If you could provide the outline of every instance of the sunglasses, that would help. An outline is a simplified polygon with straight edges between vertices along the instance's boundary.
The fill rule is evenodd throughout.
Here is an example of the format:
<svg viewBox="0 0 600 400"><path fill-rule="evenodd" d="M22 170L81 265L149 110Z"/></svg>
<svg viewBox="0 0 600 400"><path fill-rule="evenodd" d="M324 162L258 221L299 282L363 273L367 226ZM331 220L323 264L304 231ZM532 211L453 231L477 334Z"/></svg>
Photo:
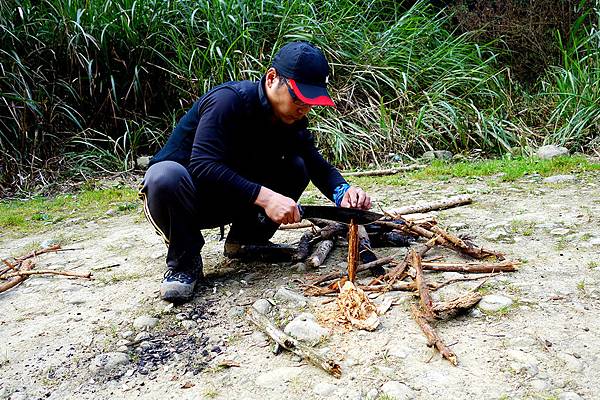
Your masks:
<svg viewBox="0 0 600 400"><path fill-rule="evenodd" d="M299 99L289 84L287 78L284 77L280 75L281 80L282 79L285 84L292 99L294 104L299 107L305 108L308 107L312 107L312 105L306 103Z"/></svg>

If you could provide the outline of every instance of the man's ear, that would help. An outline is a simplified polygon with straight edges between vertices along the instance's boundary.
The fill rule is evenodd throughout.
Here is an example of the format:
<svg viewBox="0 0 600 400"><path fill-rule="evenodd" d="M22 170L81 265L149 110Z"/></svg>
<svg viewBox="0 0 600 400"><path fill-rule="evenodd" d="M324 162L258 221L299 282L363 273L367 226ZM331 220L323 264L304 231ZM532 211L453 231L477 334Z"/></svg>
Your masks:
<svg viewBox="0 0 600 400"><path fill-rule="evenodd" d="M266 74L266 84L269 88L273 86L277 77L277 72L275 68L271 67L272 68L269 68Z"/></svg>

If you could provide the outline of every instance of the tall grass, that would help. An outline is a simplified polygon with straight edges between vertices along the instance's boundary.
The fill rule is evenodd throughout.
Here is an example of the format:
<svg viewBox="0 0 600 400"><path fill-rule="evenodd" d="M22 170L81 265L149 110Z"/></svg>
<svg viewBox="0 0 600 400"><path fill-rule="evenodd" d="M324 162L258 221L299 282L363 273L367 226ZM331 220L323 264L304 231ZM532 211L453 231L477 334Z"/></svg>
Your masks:
<svg viewBox="0 0 600 400"><path fill-rule="evenodd" d="M47 178L47 171L69 167L74 171L129 170L136 155L153 153L162 145L176 121L198 96L213 86L227 80L260 79L276 50L289 40L311 40L323 49L332 65L331 89L338 109L317 110L312 117L319 146L339 167L385 162L389 153L417 155L428 149L468 150L475 147L500 154L511 147L537 140L514 106L512 87L505 70L497 62L494 48L473 43L468 34L458 35L448 30L451 17L420 0L411 6L388 0L326 0L322 1L278 0L85 0L5 0L0 3L0 183L0 193L13 185L27 187ZM571 102L565 109L577 109Z"/></svg>

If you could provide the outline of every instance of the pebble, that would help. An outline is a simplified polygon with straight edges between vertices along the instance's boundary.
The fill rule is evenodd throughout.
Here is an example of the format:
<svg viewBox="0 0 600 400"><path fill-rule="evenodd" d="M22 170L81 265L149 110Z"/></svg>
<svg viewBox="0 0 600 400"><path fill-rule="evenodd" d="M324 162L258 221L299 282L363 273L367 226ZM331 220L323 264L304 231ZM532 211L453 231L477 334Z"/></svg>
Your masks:
<svg viewBox="0 0 600 400"><path fill-rule="evenodd" d="M275 300L282 303L291 303L301 307L305 306L307 303L306 298L302 295L284 287L280 287L274 296Z"/></svg>
<svg viewBox="0 0 600 400"><path fill-rule="evenodd" d="M443 279L446 280L459 279L464 277L463 274L462 274L458 272L443 272L442 275Z"/></svg>
<svg viewBox="0 0 600 400"><path fill-rule="evenodd" d="M139 342L141 342L150 339L150 335L149 333L144 331L139 333L135 336L134 341Z"/></svg>
<svg viewBox="0 0 600 400"><path fill-rule="evenodd" d="M401 382L397 381L389 381L382 385L381 389L383 393L394 398L396 400L403 400L414 399L415 395L412 389L405 384Z"/></svg>
<svg viewBox="0 0 600 400"><path fill-rule="evenodd" d="M245 315L245 311L244 307L240 306L235 306L233 307L232 307L228 310L227 315L230 318L240 318L244 316Z"/></svg>
<svg viewBox="0 0 600 400"><path fill-rule="evenodd" d="M553 184L557 183L572 182L577 180L577 178L573 175L556 175L545 178L543 181L545 183L549 183Z"/></svg>
<svg viewBox="0 0 600 400"><path fill-rule="evenodd" d="M122 332L120 336L124 339L128 339L135 334L134 333L134 332L130 330L127 331L123 332Z"/></svg>
<svg viewBox="0 0 600 400"><path fill-rule="evenodd" d="M565 364L566 369L570 370L569 371L578 373L583 371L584 367L583 363L581 360L577 358L572 355L563 353L558 353L558 358L562 360Z"/></svg>
<svg viewBox="0 0 600 400"><path fill-rule="evenodd" d="M485 295L481 300L478 305L481 310L489 312L495 312L505 307L507 307L513 304L513 302L510 298L498 295Z"/></svg>
<svg viewBox="0 0 600 400"><path fill-rule="evenodd" d="M272 309L272 305L271 302L266 299L257 299L253 304L253 308L257 310L259 313L267 315Z"/></svg>
<svg viewBox="0 0 600 400"><path fill-rule="evenodd" d="M187 330L193 330L193 329L197 328L198 323L192 320L185 320L181 322L182 327Z"/></svg>
<svg viewBox="0 0 600 400"><path fill-rule="evenodd" d="M84 304L86 301L85 297L75 296L66 300L66 302L67 304L76 305Z"/></svg>
<svg viewBox="0 0 600 400"><path fill-rule="evenodd" d="M268 336L262 332L258 331L255 331L255 332L251 334L250 338L253 343L257 346L260 347L264 347L268 346L269 342L268 340Z"/></svg>
<svg viewBox="0 0 600 400"><path fill-rule="evenodd" d="M569 155L569 150L565 147L553 145L546 145L538 148L536 152L537 156L541 159L545 160L554 158L560 156L565 156Z"/></svg>
<svg viewBox="0 0 600 400"><path fill-rule="evenodd" d="M134 328L139 329L151 329L155 327L158 323L159 322L158 318L155 318L148 315L144 315L139 317L138 317L134 320L133 324Z"/></svg>
<svg viewBox="0 0 600 400"><path fill-rule="evenodd" d="M279 387L295 378L301 374L303 370L301 367L283 367L270 371L266 372L258 376L255 381L256 385L261 387L274 389Z"/></svg>
<svg viewBox="0 0 600 400"><path fill-rule="evenodd" d="M583 398L581 396L574 392L562 392L564 393L560 393L558 397L559 400L583 400Z"/></svg>
<svg viewBox="0 0 600 400"><path fill-rule="evenodd" d="M547 380L539 379L535 379L530 382L530 384L533 390L537 392L543 392L548 390L550 386L550 385Z"/></svg>
<svg viewBox="0 0 600 400"><path fill-rule="evenodd" d="M106 372L112 372L129 363L129 358L126 353L120 352L109 352L107 353L103 353L96 356L89 365L89 369L93 372L99 373Z"/></svg>
<svg viewBox="0 0 600 400"><path fill-rule="evenodd" d="M317 323L312 315L313 314L303 313L298 316L288 323L284 329L285 333L297 339L314 345L326 338L329 334L328 330Z"/></svg>
<svg viewBox="0 0 600 400"><path fill-rule="evenodd" d="M336 385L324 382L323 382L316 384L313 389L313 392L318 395L323 396L329 396L333 394L336 391L337 387Z"/></svg>
<svg viewBox="0 0 600 400"><path fill-rule="evenodd" d="M571 232L569 229L565 228L555 228L550 231L550 235L551 234L555 236L564 236L570 233Z"/></svg>
<svg viewBox="0 0 600 400"><path fill-rule="evenodd" d="M449 151L445 150L435 150L433 151L428 151L424 153L423 152L422 158L428 160L438 159L447 160L451 160L453 156L453 153Z"/></svg>
<svg viewBox="0 0 600 400"><path fill-rule="evenodd" d="M409 352L405 346L401 346L393 345L387 347L387 354L390 356L396 357L402 359L406 359L409 353Z"/></svg>
<svg viewBox="0 0 600 400"><path fill-rule="evenodd" d="M366 393L365 398L367 400L373 400L377 399L379 391L375 388L372 388Z"/></svg>
<svg viewBox="0 0 600 400"><path fill-rule="evenodd" d="M532 377L537 375L539 372L538 364L539 364L538 360L533 356L522 351L518 350L508 350L508 358L514 361L510 365L511 368L518 373L525 373Z"/></svg>

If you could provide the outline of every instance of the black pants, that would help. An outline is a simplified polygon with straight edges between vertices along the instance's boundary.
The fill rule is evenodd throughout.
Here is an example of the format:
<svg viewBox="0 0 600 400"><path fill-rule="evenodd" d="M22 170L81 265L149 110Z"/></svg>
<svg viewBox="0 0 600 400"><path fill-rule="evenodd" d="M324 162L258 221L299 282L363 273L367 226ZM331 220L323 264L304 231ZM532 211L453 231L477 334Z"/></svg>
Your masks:
<svg viewBox="0 0 600 400"><path fill-rule="evenodd" d="M232 223L228 238L246 243L261 243L271 238L279 226L265 216L263 208L237 200L218 187L196 187L190 175L185 167L173 161L162 161L151 166L145 175L140 192L140 196L144 203L144 210L147 218L168 246L167 267L177 270L185 270L191 267L192 259L199 254L204 242L201 229L217 227ZM259 175L254 181L273 190L297 201L308 184L309 180L303 159L296 157L292 159L283 159Z"/></svg>

